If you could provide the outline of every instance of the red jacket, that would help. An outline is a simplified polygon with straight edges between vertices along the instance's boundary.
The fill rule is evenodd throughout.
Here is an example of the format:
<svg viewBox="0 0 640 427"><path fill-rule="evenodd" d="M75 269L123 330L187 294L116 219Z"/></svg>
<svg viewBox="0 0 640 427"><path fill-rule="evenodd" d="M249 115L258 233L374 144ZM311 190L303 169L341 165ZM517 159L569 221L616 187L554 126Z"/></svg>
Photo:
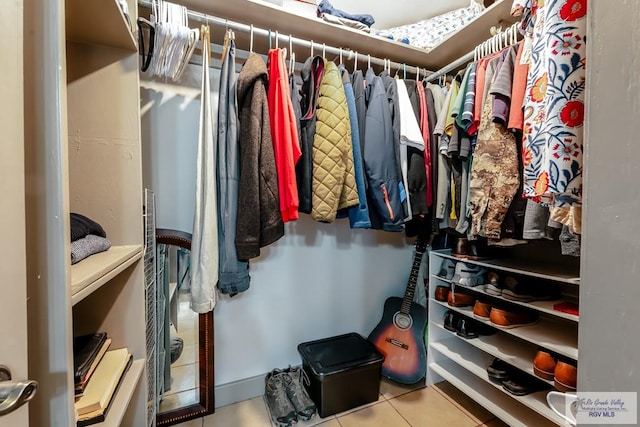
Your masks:
<svg viewBox="0 0 640 427"><path fill-rule="evenodd" d="M298 219L298 212L299 202L295 170L295 166L301 155L296 120L291 101L287 70L280 49L270 49L268 56L268 102L272 140L274 149L278 178L280 201L280 211L284 222Z"/></svg>

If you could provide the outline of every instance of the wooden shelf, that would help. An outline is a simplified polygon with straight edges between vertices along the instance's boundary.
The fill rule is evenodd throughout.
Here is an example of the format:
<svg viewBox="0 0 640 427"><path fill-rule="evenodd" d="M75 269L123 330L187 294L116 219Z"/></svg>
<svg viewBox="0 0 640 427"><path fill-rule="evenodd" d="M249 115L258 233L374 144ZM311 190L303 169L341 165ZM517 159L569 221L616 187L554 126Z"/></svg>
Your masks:
<svg viewBox="0 0 640 427"><path fill-rule="evenodd" d="M112 401L104 421L94 425L98 427L119 427L128 408L132 397L144 370L145 364L145 359L133 360L132 364L125 374L123 379L117 390L117 392Z"/></svg>
<svg viewBox="0 0 640 427"><path fill-rule="evenodd" d="M465 339L450 331L444 328L441 323L436 323L429 321L429 327L437 328L445 333L470 345L492 356L500 359L520 370L529 374L535 376L533 369L533 360L537 351L538 346L517 340L513 340L506 335L499 333L488 336L483 336L473 339ZM545 382L552 386L555 385L553 381L546 380L536 376L540 381Z"/></svg>
<svg viewBox="0 0 640 427"><path fill-rule="evenodd" d="M113 246L107 251L95 254L71 266L71 283L72 305L76 304L98 289L142 257L142 245L127 245L125 246Z"/></svg>
<svg viewBox="0 0 640 427"><path fill-rule="evenodd" d="M557 300L542 301L522 302L508 299L500 296L489 294L485 291L483 286L481 285L473 287L456 284L455 286L487 297L528 308L539 312L548 314L575 322L579 322L579 316L574 315L553 309L553 305L565 301L561 299ZM450 284L454 281L438 276L432 276L432 277L438 280Z"/></svg>
<svg viewBox="0 0 640 427"><path fill-rule="evenodd" d="M474 260L459 258L444 252L434 251L433 253L440 257L453 260L457 262L461 261L467 263L482 266L490 269L533 277L576 285L580 285L579 271L569 271L561 266L553 265L542 265L539 263L528 263L522 260L496 258L487 260Z"/></svg>
<svg viewBox="0 0 640 427"><path fill-rule="evenodd" d="M492 385L470 374L454 362L450 361L442 361L428 365L431 370L476 401L490 412L498 417L512 427L536 427L555 426L556 424L542 417L536 412L525 406L518 400L509 396L502 392Z"/></svg>
<svg viewBox="0 0 640 427"><path fill-rule="evenodd" d="M106 46L137 52L137 44L127 21L118 4L117 0L66 0L65 18L66 22L66 40Z"/></svg>
<svg viewBox="0 0 640 427"><path fill-rule="evenodd" d="M471 307L452 307L443 302L432 300L435 303L444 307L449 310L457 312L494 328L506 334L512 335L521 339L540 346L570 358L574 360L578 360L578 340L577 325L569 324L559 321L555 321L541 316L535 325L517 327L509 329L499 328L489 321L474 317L473 312Z"/></svg>
<svg viewBox="0 0 640 427"><path fill-rule="evenodd" d="M470 348L459 341L451 340L435 344L431 347L449 359L449 362L442 363L454 375L462 379L468 380L470 373L486 384L507 396L515 400L555 424L562 425L563 421L552 409L548 407L546 400L546 394L551 390L544 390L532 393L522 396L516 396L508 392L499 384L494 382L489 379L485 368L490 365L493 358Z"/></svg>

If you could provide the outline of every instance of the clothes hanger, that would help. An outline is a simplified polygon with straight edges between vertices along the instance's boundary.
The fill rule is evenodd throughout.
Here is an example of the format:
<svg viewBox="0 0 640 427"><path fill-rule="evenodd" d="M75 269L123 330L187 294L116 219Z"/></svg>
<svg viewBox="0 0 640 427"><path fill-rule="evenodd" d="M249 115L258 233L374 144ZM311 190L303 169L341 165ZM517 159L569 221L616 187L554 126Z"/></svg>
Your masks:
<svg viewBox="0 0 640 427"><path fill-rule="evenodd" d="M326 45L327 44L323 43L322 51L322 55L323 59L326 59Z"/></svg>
<svg viewBox="0 0 640 427"><path fill-rule="evenodd" d="M353 71L354 73L358 70L357 69L358 53L356 50L354 60L354 66Z"/></svg>
<svg viewBox="0 0 640 427"><path fill-rule="evenodd" d="M139 42L142 58L141 71L146 72L150 66L153 56L155 37L155 24L144 18L138 16L137 21ZM145 26L149 33L149 43L148 50L145 51L145 41L144 30Z"/></svg>
<svg viewBox="0 0 640 427"><path fill-rule="evenodd" d="M250 45L249 52L252 53L253 53L254 39L254 26L252 23L250 26Z"/></svg>
<svg viewBox="0 0 640 427"><path fill-rule="evenodd" d="M314 53L314 44L313 40L310 40L310 55L313 59Z"/></svg>
<svg viewBox="0 0 640 427"><path fill-rule="evenodd" d="M342 49L340 46L339 51L339 59L340 65L343 65L343 56Z"/></svg>
<svg viewBox="0 0 640 427"><path fill-rule="evenodd" d="M367 61L368 68L371 68L371 57L369 53L367 56L368 60L367 59L368 63Z"/></svg>

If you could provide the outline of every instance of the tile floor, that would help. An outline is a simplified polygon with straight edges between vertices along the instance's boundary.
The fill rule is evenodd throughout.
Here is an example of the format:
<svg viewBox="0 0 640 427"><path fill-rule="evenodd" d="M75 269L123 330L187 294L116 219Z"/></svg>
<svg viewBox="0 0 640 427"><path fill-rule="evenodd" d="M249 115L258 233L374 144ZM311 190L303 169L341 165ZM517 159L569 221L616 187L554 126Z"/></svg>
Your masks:
<svg viewBox="0 0 640 427"><path fill-rule="evenodd" d="M383 380L380 389L380 397L377 402L326 418L315 417L310 421L298 423L294 426L305 427L311 426L328 427L481 427L504 427L508 426L447 382L430 387L408 388ZM272 427L263 397L257 397L252 399L216 409L216 413L204 418L189 421L178 425L183 427Z"/></svg>

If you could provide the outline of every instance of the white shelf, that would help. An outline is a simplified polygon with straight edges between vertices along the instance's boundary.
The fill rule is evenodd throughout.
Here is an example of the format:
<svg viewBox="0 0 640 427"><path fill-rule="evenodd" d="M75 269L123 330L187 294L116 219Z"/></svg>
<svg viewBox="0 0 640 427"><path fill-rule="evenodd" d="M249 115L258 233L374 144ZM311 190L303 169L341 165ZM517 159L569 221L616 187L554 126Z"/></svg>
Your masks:
<svg viewBox="0 0 640 427"><path fill-rule="evenodd" d="M535 325L517 327L508 329L498 327L489 321L474 317L473 312L471 307L453 307L443 302L432 300L433 302L453 311L458 312L505 333L545 348L570 358L574 360L578 360L578 340L577 325L559 321L554 321L544 317L540 317Z"/></svg>
<svg viewBox="0 0 640 427"><path fill-rule="evenodd" d="M467 378L466 372L469 372L485 383L507 396L517 401L528 408L544 417L551 422L559 425L563 424L563 420L548 407L546 400L546 395L551 390L544 390L535 392L522 396L517 396L505 391L501 384L489 380L486 368L490 365L493 358L482 353L475 351L457 340L450 340L448 341L434 344L432 348L446 357L451 361L447 363L455 363L457 368L462 369L462 372L453 369L449 369L455 375L461 378Z"/></svg>
<svg viewBox="0 0 640 427"><path fill-rule="evenodd" d="M113 246L108 250L91 256L71 266L71 283L72 305L76 304L98 289L142 257L142 245L126 245L124 246Z"/></svg>
<svg viewBox="0 0 640 427"><path fill-rule="evenodd" d="M579 316L573 315L572 314L556 310L552 307L556 304L563 302L565 300L559 299L556 300L542 301L522 302L508 299L501 296L492 295L485 292L484 287L481 285L475 287L471 287L457 284L454 285L456 286L484 296L520 306L526 307L533 310L576 322L579 322ZM432 275L432 277L445 283L452 284L452 280L447 279L439 276Z"/></svg>
<svg viewBox="0 0 640 427"><path fill-rule="evenodd" d="M502 392L492 385L472 375L452 361L444 361L430 364L429 368L434 372L476 401L486 409L501 419L512 427L536 427L555 426L556 424L542 417L536 412L525 406L518 400Z"/></svg>
<svg viewBox="0 0 640 427"><path fill-rule="evenodd" d="M519 19L509 15L513 0L496 0L494 3L457 32L451 35L445 39L428 53L429 62L439 69L454 61L463 55L473 50L478 44L491 37L490 30L492 26L501 27L505 29Z"/></svg>
<svg viewBox="0 0 640 427"><path fill-rule="evenodd" d="M418 66L434 71L440 69L459 57L473 50L477 45L490 37L490 27L502 25L503 29L517 20L510 16L511 0L498 0L491 6L460 30L449 37L429 52L419 48L383 37L346 27L328 23L313 15L302 15L276 5L257 0L236 0L213 3L209 0L184 0L180 3L192 10L210 14L245 24L267 29L278 30L281 36L290 34L295 37L314 41L316 45L316 53L320 53L323 43L330 46L356 51L363 55L369 55L413 66ZM255 38L254 50L266 53L264 38ZM309 50L295 47L297 57L303 60L309 55ZM238 33L235 38L240 38L239 47L247 46L248 36Z"/></svg>
<svg viewBox="0 0 640 427"><path fill-rule="evenodd" d="M109 408L104 421L94 425L98 427L119 427L128 408L132 397L144 370L145 364L145 359L139 359L134 361L126 373Z"/></svg>
<svg viewBox="0 0 640 427"><path fill-rule="evenodd" d="M448 253L434 251L433 254L442 258L454 260L485 267L490 269L508 272L548 280L576 285L580 284L579 272L575 271L569 271L561 266L553 265L543 265L539 263L532 263L525 260L519 260L498 258L483 260L474 260L456 257Z"/></svg>
<svg viewBox="0 0 640 427"><path fill-rule="evenodd" d="M137 44L126 20L116 0L66 0L65 16L66 22L66 39L79 42L113 47L135 52L137 51Z"/></svg>
<svg viewBox="0 0 640 427"><path fill-rule="evenodd" d="M428 326L437 328L454 337L494 357L498 358L520 370L534 376L533 365L533 360L537 351L537 346L525 342L513 340L506 335L499 333L487 336L482 336L472 339L465 339L446 329L439 323L430 322ZM553 386L554 382L536 376L541 381ZM437 343L432 345L438 345Z"/></svg>

